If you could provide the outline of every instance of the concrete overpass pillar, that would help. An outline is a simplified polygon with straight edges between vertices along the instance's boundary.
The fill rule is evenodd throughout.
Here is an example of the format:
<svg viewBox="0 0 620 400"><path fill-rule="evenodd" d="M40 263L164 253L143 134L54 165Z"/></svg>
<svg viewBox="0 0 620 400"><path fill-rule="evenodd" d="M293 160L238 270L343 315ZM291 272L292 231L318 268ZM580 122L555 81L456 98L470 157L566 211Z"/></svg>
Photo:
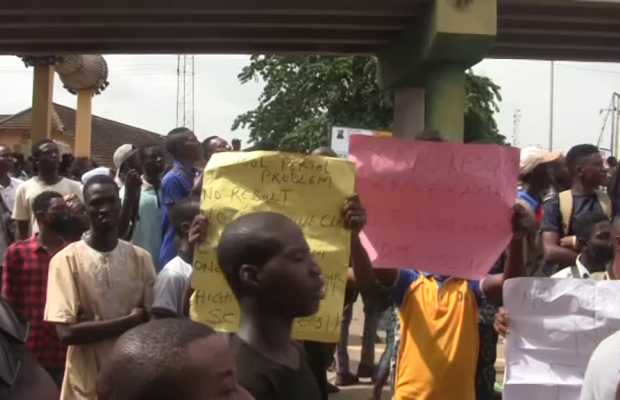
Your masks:
<svg viewBox="0 0 620 400"><path fill-rule="evenodd" d="M399 40L396 40L388 50L378 56L378 79L382 88L396 90L394 123L397 136L410 137L423 129L437 129L451 141L463 141L464 132L465 84L465 71L483 59L491 46L496 35L497 17L497 0L433 0L432 6L423 17L423 21L416 21ZM407 89L412 87L425 88L425 97L423 110L425 125L405 125L406 121L420 120L416 113L421 107L405 106L413 103L412 91L407 97ZM403 107L414 115L403 117ZM409 126L415 126L416 133L409 132ZM421 97L418 91L418 102Z"/></svg>
<svg viewBox="0 0 620 400"><path fill-rule="evenodd" d="M395 90L394 107L394 134L396 137L412 139L417 134L425 129L425 89L422 87L402 87Z"/></svg>
<svg viewBox="0 0 620 400"><path fill-rule="evenodd" d="M44 64L42 65L34 65L33 82L32 119L30 139L31 144L42 139L51 137L51 122L53 111L53 94L54 72L54 65Z"/></svg>
<svg viewBox="0 0 620 400"><path fill-rule="evenodd" d="M427 105L426 110L426 129L431 129L439 131L448 140L454 142L462 142L464 133L465 89L465 70L461 65L444 63L433 70L429 74L427 82L426 101Z"/></svg>
<svg viewBox="0 0 620 400"><path fill-rule="evenodd" d="M91 141L92 119L92 99L95 93L93 89L88 89L86 90L81 90L77 92L77 104L74 151L76 157L84 156L89 158L91 154Z"/></svg>

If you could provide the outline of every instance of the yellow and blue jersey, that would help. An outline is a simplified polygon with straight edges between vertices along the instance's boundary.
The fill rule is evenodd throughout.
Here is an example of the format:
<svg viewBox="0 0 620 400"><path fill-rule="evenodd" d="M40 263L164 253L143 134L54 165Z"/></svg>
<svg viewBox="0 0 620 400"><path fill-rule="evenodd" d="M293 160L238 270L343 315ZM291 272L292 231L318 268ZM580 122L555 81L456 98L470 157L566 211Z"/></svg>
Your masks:
<svg viewBox="0 0 620 400"><path fill-rule="evenodd" d="M390 291L399 311L401 335L396 372L394 400L475 400L475 377L479 343L478 326L478 308L484 300L481 288L481 281L473 281L454 278L447 278L411 270L402 269Z"/></svg>

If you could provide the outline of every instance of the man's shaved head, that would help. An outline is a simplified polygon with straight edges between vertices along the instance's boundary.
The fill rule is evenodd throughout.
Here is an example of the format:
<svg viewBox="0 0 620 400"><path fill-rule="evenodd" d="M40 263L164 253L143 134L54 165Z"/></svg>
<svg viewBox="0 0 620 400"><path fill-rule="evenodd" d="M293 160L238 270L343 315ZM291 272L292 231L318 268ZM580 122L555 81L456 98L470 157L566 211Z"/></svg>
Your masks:
<svg viewBox="0 0 620 400"><path fill-rule="evenodd" d="M313 150L311 154L314 155L319 155L329 157L338 158L338 156L336 152L332 149L328 147L320 147L314 150Z"/></svg>
<svg viewBox="0 0 620 400"><path fill-rule="evenodd" d="M192 343L205 338L216 337L212 328L186 319L160 319L141 325L127 332L118 339L100 373L97 384L97 395L99 400L183 400L196 398L190 392L192 386L188 378L189 372L192 368L192 363L188 348Z"/></svg>
<svg viewBox="0 0 620 400"><path fill-rule="evenodd" d="M242 215L224 227L217 249L218 262L222 271L233 291L237 296L240 288L239 276L240 268L244 265L253 265L259 268L283 250L284 244L278 237L278 233L285 227L299 229L292 220L282 214L271 212L256 212Z"/></svg>
<svg viewBox="0 0 620 400"><path fill-rule="evenodd" d="M311 315L318 311L319 303L323 296L321 270L311 254L308 245L300 228L293 220L281 214L272 212L257 212L242 215L224 228L217 249L218 262L228 283L238 300L243 312L245 300L260 304L258 308L269 309L288 318L302 317Z"/></svg>

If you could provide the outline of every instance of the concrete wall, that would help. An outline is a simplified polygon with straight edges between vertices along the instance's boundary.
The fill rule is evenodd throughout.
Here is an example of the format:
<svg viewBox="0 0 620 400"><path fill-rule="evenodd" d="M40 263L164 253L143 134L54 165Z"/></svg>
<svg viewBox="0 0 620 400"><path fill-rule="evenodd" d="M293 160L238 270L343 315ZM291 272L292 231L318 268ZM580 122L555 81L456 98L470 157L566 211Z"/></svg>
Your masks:
<svg viewBox="0 0 620 400"><path fill-rule="evenodd" d="M31 150L30 152L31 144L29 140L30 136L30 131L25 129L0 129L0 144L9 146L13 151L21 153L29 157ZM56 141L67 146L73 151L74 142L72 137L68 137L59 131L53 129L51 138Z"/></svg>

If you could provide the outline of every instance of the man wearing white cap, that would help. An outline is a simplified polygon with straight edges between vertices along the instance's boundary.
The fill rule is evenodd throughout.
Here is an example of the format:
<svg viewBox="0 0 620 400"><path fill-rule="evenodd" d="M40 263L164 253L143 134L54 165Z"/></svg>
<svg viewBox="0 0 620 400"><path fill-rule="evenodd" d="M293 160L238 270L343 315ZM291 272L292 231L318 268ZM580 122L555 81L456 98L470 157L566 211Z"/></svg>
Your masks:
<svg viewBox="0 0 620 400"><path fill-rule="evenodd" d="M551 163L561 158L561 152L551 152L535 147L529 147L521 150L519 173L519 177L521 182L521 188L517 194L517 203L522 205L535 216L538 224L540 224L542 216L542 200L544 195L550 187L552 182L551 169ZM526 251L526 275L542 276L542 248L538 233L536 232L528 237Z"/></svg>
<svg viewBox="0 0 620 400"><path fill-rule="evenodd" d="M81 178L82 184L85 185L92 177L101 175L106 176L110 176L110 169L105 167L99 167L91 170L83 174Z"/></svg>

